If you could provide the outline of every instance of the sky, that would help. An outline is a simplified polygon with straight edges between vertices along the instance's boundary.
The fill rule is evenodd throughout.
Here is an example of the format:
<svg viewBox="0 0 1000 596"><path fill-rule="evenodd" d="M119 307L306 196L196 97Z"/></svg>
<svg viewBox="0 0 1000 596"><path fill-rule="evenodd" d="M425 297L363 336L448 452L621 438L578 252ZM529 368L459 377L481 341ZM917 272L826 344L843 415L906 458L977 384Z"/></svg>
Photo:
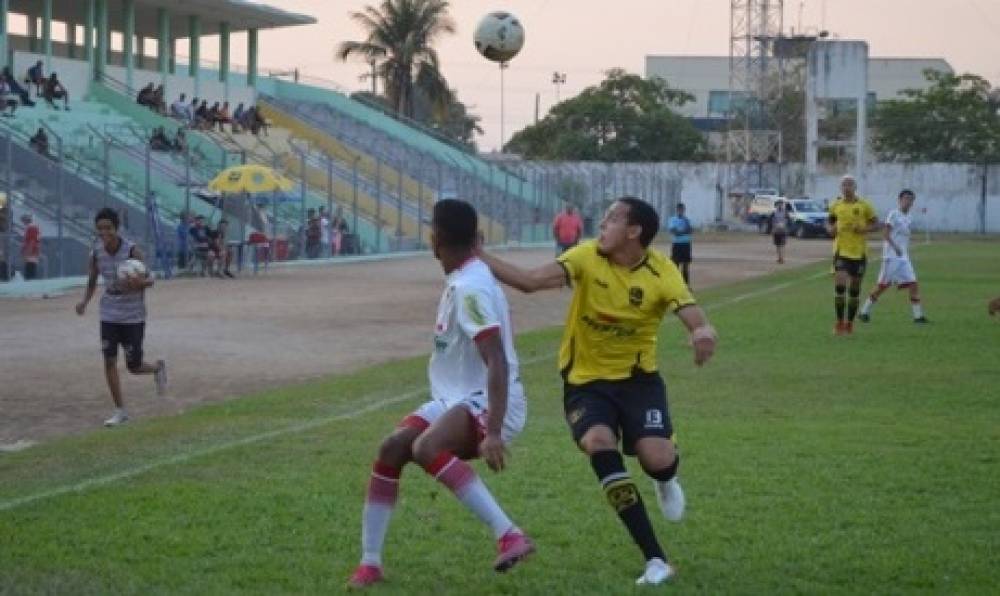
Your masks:
<svg viewBox="0 0 1000 596"><path fill-rule="evenodd" d="M443 72L460 99L481 117L485 134L477 140L481 150L496 150L501 139L500 74L497 65L482 58L473 47L472 34L481 16L498 9L517 14L526 30L526 42L521 54L512 60L505 74L504 139L534 120L536 93L540 96L541 117L556 101L556 90L551 82L553 71L565 72L567 81L558 94L563 100L600 81L608 68L619 67L643 75L645 55L729 55L729 0L452 0L450 13L457 26L457 34L442 39L438 45ZM841 39L866 39L873 57L944 57L956 71L977 73L1000 85L1000 0L785 0L784 30L814 32L822 27ZM348 15L380 0L256 0L290 11L314 16L319 24L265 31L260 34L260 68L298 68L307 75L331 80L352 91L369 86L358 78L368 67L361 61L341 62L334 57L335 47L344 40L363 40L363 32ZM233 36L232 61L246 63L246 36ZM202 42L202 55L207 59L217 58L217 44Z"/></svg>

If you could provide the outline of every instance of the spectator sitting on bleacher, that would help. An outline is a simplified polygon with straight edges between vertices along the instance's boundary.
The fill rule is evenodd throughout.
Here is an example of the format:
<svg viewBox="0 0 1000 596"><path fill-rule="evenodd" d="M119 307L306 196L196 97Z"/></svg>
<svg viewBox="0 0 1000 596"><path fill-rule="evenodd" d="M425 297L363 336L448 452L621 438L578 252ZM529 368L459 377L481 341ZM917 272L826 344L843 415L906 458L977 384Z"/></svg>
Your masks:
<svg viewBox="0 0 1000 596"><path fill-rule="evenodd" d="M263 116L260 112L258 108L255 106L248 110L249 114L248 118L249 122L249 127L253 135L258 135L263 128L266 137L267 131L267 123Z"/></svg>
<svg viewBox="0 0 1000 596"><path fill-rule="evenodd" d="M43 72L43 63L40 59L36 64L28 69L25 81L28 85L34 84L36 87L36 96L41 96L43 87L46 83L46 79Z"/></svg>
<svg viewBox="0 0 1000 596"><path fill-rule="evenodd" d="M183 128L178 128L176 132L172 147L174 151L183 153L187 147L186 135Z"/></svg>
<svg viewBox="0 0 1000 596"><path fill-rule="evenodd" d="M216 121L219 125L220 132L224 132L224 125L229 124L231 125L233 121L230 115L229 105L229 101L225 101L219 110L217 114Z"/></svg>
<svg viewBox="0 0 1000 596"><path fill-rule="evenodd" d="M199 98L194 97L188 107L189 118L188 125L193 128L196 123L196 115L199 105Z"/></svg>
<svg viewBox="0 0 1000 596"><path fill-rule="evenodd" d="M206 128L210 126L209 108L207 106L207 100L202 100L195 113L194 127L200 129Z"/></svg>
<svg viewBox="0 0 1000 596"><path fill-rule="evenodd" d="M243 121L245 112L244 105L241 101L237 107L232 116L232 131L234 134L241 131L239 130L243 128Z"/></svg>
<svg viewBox="0 0 1000 596"><path fill-rule="evenodd" d="M152 107L152 98L154 85L153 83L149 83L138 92L136 98L136 103L148 107Z"/></svg>
<svg viewBox="0 0 1000 596"><path fill-rule="evenodd" d="M34 106L35 102L31 100L29 92L21 86L13 75L10 67L4 67L0 76L0 79L7 83L8 87L12 92L20 97L21 104L30 107Z"/></svg>
<svg viewBox="0 0 1000 596"><path fill-rule="evenodd" d="M221 122L220 117L220 103L215 101L209 111L208 110L207 127L210 130L214 130L215 125ZM220 128L221 130L221 123Z"/></svg>
<svg viewBox="0 0 1000 596"><path fill-rule="evenodd" d="M152 109L161 114L167 114L167 107L165 99L165 90L163 85L161 84L154 89L152 97Z"/></svg>
<svg viewBox="0 0 1000 596"><path fill-rule="evenodd" d="M14 117L18 103L18 101L13 98L9 85L4 79L0 78L0 110L3 110L3 116L8 117ZM5 110L9 109L9 113Z"/></svg>
<svg viewBox="0 0 1000 596"><path fill-rule="evenodd" d="M154 130L149 140L149 145L152 150L157 151L171 151L173 147L171 142L165 133L164 127L156 127Z"/></svg>
<svg viewBox="0 0 1000 596"><path fill-rule="evenodd" d="M69 111L70 109L68 104L69 100L68 92L57 77L57 73L51 73L44 86L43 93L43 97L48 104L54 109L58 109L53 100L60 99L64 100L64 110Z"/></svg>
<svg viewBox="0 0 1000 596"><path fill-rule="evenodd" d="M171 116L176 119L179 119L185 122L191 121L191 116L186 102L185 101L186 95L182 92L177 100L170 107Z"/></svg>
<svg viewBox="0 0 1000 596"><path fill-rule="evenodd" d="M46 134L43 128L39 128L34 136L30 137L29 144L38 153L46 157L50 157L49 152L49 142Z"/></svg>

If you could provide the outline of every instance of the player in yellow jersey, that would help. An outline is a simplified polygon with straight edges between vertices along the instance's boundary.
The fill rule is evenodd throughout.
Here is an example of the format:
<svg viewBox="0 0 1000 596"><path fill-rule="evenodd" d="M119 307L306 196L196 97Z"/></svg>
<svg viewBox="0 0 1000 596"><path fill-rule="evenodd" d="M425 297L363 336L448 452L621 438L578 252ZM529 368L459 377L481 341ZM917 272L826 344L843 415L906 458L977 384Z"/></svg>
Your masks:
<svg viewBox="0 0 1000 596"><path fill-rule="evenodd" d="M646 558L646 568L638 584L660 584L675 574L657 540L636 485L630 478L617 445L621 439L625 454L637 456L644 471L652 478L661 509L667 518L677 522L684 512L684 496L676 476L679 461L674 444L665 386L658 372L656 348L658 329L665 314L674 312L690 332L695 364L702 365L713 355L717 338L702 309L697 306L673 261L649 246L659 228L659 216L649 204L636 198L623 196L612 204L601 223L599 239L584 242L560 255L556 261L530 270L515 266L487 253L480 255L500 281L525 292L569 286L573 291L559 355L559 367L564 380L564 411L575 442L588 457L609 501Z"/></svg>
<svg viewBox="0 0 1000 596"><path fill-rule="evenodd" d="M856 194L856 180L848 175L841 179L841 195L830 205L827 226L828 231L834 238L835 302L836 322L834 331L835 335L847 335L853 332L853 322L858 311L861 286L867 263L867 234L877 228L878 224L876 212L870 202ZM845 292L848 296L845 301Z"/></svg>

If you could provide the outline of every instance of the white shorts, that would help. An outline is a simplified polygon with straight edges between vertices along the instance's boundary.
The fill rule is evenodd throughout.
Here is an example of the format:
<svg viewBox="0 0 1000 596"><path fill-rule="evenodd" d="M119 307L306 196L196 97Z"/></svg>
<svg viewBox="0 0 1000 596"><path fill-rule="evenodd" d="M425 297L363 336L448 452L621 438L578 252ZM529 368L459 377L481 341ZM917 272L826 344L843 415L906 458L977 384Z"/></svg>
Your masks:
<svg viewBox="0 0 1000 596"><path fill-rule="evenodd" d="M480 437L485 436L488 410L488 402L485 394L478 392L458 401L453 402L437 399L431 399L423 404L401 422L400 426L405 426L423 429L427 428L453 407L461 407L467 410L475 423ZM509 443L520 434L524 427L526 419L526 401L522 392L511 391L501 432L501 438L504 443Z"/></svg>
<svg viewBox="0 0 1000 596"><path fill-rule="evenodd" d="M905 287L913 284L917 282L915 272L909 259L905 257L891 257L883 259L881 268L878 279L878 285L885 287L895 285L899 287Z"/></svg>

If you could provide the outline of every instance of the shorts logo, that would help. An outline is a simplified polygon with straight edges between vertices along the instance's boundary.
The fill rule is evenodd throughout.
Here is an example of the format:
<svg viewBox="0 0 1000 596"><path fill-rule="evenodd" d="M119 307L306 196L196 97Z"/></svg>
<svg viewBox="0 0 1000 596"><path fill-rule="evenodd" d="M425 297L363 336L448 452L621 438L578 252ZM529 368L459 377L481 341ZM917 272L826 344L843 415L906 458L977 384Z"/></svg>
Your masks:
<svg viewBox="0 0 1000 596"><path fill-rule="evenodd" d="M574 425L579 422L582 418L584 414L585 409L581 407L576 409L572 411L567 415L567 419L570 425Z"/></svg>
<svg viewBox="0 0 1000 596"><path fill-rule="evenodd" d="M646 411L646 417L645 428L650 429L664 429L662 413L659 409L650 409Z"/></svg>
<svg viewBox="0 0 1000 596"><path fill-rule="evenodd" d="M643 292L642 288L638 287L631 287L629 290L629 301L632 306L637 307L641 306L643 298Z"/></svg>

